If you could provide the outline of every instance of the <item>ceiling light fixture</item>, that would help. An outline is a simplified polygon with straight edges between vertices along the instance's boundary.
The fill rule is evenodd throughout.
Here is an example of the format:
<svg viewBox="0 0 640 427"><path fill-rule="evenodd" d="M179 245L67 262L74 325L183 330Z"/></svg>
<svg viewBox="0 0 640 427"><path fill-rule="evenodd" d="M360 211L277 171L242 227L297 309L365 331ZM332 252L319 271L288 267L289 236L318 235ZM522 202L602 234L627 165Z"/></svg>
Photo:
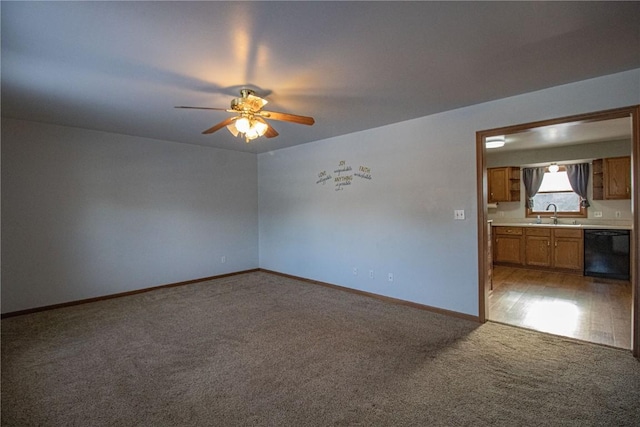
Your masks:
<svg viewBox="0 0 640 427"><path fill-rule="evenodd" d="M505 144L505 136L490 136L492 137L487 137L485 140L485 145L487 149L498 148L503 147Z"/></svg>
<svg viewBox="0 0 640 427"><path fill-rule="evenodd" d="M269 126L263 118L250 113L244 113L236 118L233 122L227 125L227 129L235 136L242 135L247 143L252 140L264 135L268 129Z"/></svg>
<svg viewBox="0 0 640 427"><path fill-rule="evenodd" d="M229 108L178 106L174 108L224 111L237 114L235 117L230 117L202 132L204 134L211 134L225 127L235 136L241 135L247 143L259 137L273 138L280 134L264 119L270 119L312 126L315 122L312 117L296 115L287 113L268 111L262 109L269 102L261 97L256 96L253 90L244 88L240 90L241 97L233 99Z"/></svg>
<svg viewBox="0 0 640 427"><path fill-rule="evenodd" d="M558 172L559 168L559 166L555 163L551 163L548 168L548 171L552 173L554 173Z"/></svg>

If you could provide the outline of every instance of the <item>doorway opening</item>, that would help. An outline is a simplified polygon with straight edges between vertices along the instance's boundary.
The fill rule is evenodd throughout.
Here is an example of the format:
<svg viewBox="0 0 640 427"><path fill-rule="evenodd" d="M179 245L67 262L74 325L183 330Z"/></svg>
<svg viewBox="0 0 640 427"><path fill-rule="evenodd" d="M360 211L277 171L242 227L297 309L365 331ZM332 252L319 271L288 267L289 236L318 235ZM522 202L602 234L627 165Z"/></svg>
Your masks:
<svg viewBox="0 0 640 427"><path fill-rule="evenodd" d="M640 357L640 341L637 252L639 247L638 230L638 202L640 191L638 183L640 148L638 115L640 107L634 106L625 108L542 121L477 132L479 263L479 317L481 322L490 320L599 343L630 349L636 357ZM628 279L584 272L584 230L595 228L627 230ZM568 206L549 203L547 207L535 205L555 197L562 201L564 194L543 194L534 198L540 186L543 174L550 172L550 168L555 171L580 169L587 182L572 184L576 193ZM488 139L494 140L499 136L506 142L500 149L490 149L485 145ZM613 176L609 188L607 180L602 181L602 161L609 165L607 176ZM620 172L621 161L627 161L628 169ZM573 207L576 196L580 202L580 208ZM548 189L542 193L554 193Z"/></svg>

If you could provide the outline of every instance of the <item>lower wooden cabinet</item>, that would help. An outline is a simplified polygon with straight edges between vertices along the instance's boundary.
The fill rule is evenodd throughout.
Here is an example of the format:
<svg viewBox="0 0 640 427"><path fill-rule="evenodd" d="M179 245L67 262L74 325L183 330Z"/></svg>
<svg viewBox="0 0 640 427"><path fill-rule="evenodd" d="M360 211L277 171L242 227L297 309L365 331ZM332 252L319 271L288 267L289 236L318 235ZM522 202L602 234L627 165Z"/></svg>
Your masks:
<svg viewBox="0 0 640 427"><path fill-rule="evenodd" d="M525 264L529 266L550 267L552 266L552 242L551 229L547 228L525 228Z"/></svg>
<svg viewBox="0 0 640 427"><path fill-rule="evenodd" d="M524 242L523 227L503 227L499 226L494 228L494 246L493 261L497 263L505 263L522 265L524 262Z"/></svg>
<svg viewBox="0 0 640 427"><path fill-rule="evenodd" d="M553 250L552 267L558 269L566 269L570 270L583 271L584 263L584 247L583 230L569 229L553 229Z"/></svg>
<svg viewBox="0 0 640 427"><path fill-rule="evenodd" d="M583 271L583 231L579 229L573 229L542 227L495 227L494 234L494 249L493 258L494 262L531 267L579 272Z"/></svg>
<svg viewBox="0 0 640 427"><path fill-rule="evenodd" d="M489 289L493 289L493 250L492 225L490 220L487 224L488 247L487 266L486 264L487 270L487 275L486 280L489 285Z"/></svg>

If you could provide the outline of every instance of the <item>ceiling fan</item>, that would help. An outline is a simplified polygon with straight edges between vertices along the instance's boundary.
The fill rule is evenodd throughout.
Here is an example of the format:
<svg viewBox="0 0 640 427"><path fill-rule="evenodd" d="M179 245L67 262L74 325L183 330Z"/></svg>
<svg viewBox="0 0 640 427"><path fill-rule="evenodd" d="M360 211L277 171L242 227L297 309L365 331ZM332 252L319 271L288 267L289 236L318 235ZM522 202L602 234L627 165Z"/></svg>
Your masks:
<svg viewBox="0 0 640 427"><path fill-rule="evenodd" d="M225 127L235 136L242 135L247 143L263 135L268 138L272 138L278 136L278 132L264 119L271 119L307 125L313 125L315 121L312 117L303 116L279 112L267 111L261 109L269 102L261 97L256 96L254 91L250 89L240 89L241 97L232 99L229 109L222 108L204 107L176 106L175 108L194 109L226 111L237 115L230 117L202 132L204 134L210 134Z"/></svg>

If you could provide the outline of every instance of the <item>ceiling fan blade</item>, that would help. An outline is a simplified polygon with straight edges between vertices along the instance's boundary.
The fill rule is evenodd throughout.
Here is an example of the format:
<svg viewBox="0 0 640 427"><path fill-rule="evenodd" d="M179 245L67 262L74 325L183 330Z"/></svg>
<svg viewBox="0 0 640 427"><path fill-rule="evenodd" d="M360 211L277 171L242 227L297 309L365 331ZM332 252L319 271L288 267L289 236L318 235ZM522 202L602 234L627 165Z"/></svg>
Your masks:
<svg viewBox="0 0 640 427"><path fill-rule="evenodd" d="M261 111L258 113L264 117L276 120L285 121L300 124L309 125L313 125L316 121L311 117L303 116L285 113L268 111Z"/></svg>
<svg viewBox="0 0 640 427"><path fill-rule="evenodd" d="M202 132L202 134L210 134L215 132L220 129L225 127L230 124L235 120L238 118L236 117L230 117Z"/></svg>
<svg viewBox="0 0 640 427"><path fill-rule="evenodd" d="M190 109L210 110L222 111L226 111L229 109L223 108L205 107L201 107L183 106L176 106L173 108Z"/></svg>
<svg viewBox="0 0 640 427"><path fill-rule="evenodd" d="M280 134L270 125L269 125L264 135L267 138L271 138L276 137Z"/></svg>

